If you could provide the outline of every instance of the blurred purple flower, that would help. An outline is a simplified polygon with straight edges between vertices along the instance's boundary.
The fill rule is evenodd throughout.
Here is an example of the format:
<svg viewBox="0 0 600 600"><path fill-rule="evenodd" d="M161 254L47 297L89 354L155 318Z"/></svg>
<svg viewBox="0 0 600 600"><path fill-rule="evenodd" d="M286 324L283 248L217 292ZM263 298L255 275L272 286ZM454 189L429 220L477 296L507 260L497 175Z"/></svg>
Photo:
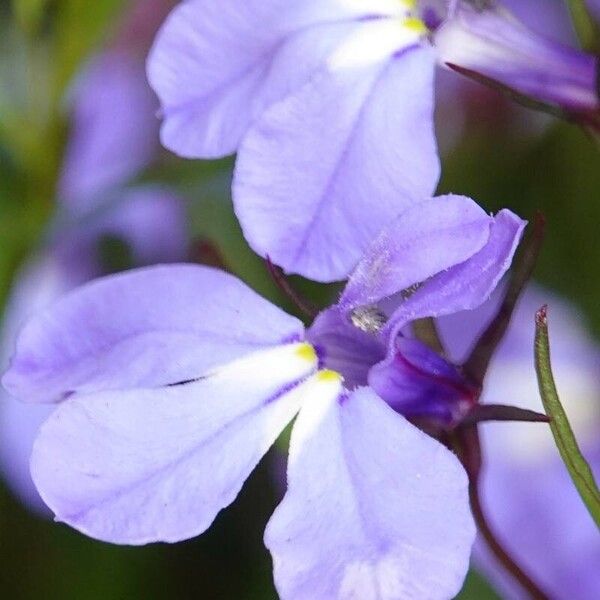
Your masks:
<svg viewBox="0 0 600 600"><path fill-rule="evenodd" d="M115 186L121 186L147 166L156 155L158 128L155 124L156 102L146 82L141 62L125 51L110 51L96 57L84 71L71 92L70 103L72 107L71 133L63 166L63 171L59 187L59 195L69 210L76 214L85 213L97 207Z"/></svg>
<svg viewBox="0 0 600 600"><path fill-rule="evenodd" d="M119 238L129 246L133 265L143 265L181 260L186 256L187 237L183 202L167 189L154 185L125 188L126 184L142 169L148 166L158 150L154 98L144 78L143 60L122 50L107 52L95 58L79 79L71 95L72 115L71 134L64 162L59 190L63 222L57 222L48 235L49 241L25 265L16 279L4 317L0 340L0 365L6 366L19 330L27 318L78 285L103 274L99 244L107 237ZM0 468L8 484L28 506L41 510L43 505L28 475L28 464L33 442L41 423L50 414L51 408L23 405L2 392L0 408Z"/></svg>
<svg viewBox="0 0 600 600"><path fill-rule="evenodd" d="M259 460L298 412L292 434L286 495L267 527L264 541L273 554L276 585L282 598L316 600L348 595L370 598L383 589L388 597L420 596L446 599L458 593L466 572L474 529L469 510L466 475L454 455L402 417L401 395L407 387L426 404L433 389L432 416L439 413L437 385L446 392L447 374L431 368L432 357L421 349L407 348L399 331L413 319L475 307L485 301L509 266L525 223L506 210L491 218L470 199L450 195L408 209L380 235L351 278L338 303L322 312L308 330L230 275L201 266L175 265L144 269L105 278L82 287L31 320L19 336L16 354L2 383L25 402L62 402L43 427L33 449L32 473L39 491L58 518L90 536L117 543L134 544L185 539L205 532L221 509L230 504ZM373 368L394 369L387 363L401 352L420 372L403 371L374 390L369 385ZM385 326L386 302L392 316Z"/></svg>
<svg viewBox="0 0 600 600"><path fill-rule="evenodd" d="M587 0L587 3L592 16L593 14L600 23L600 0Z"/></svg>
<svg viewBox="0 0 600 600"><path fill-rule="evenodd" d="M490 423L484 425L481 432L486 461L482 479L482 497L492 526L512 555L553 598L591 600L600 597L600 542L596 528L572 483L558 453L548 428L534 424L506 424ZM553 368L561 397L582 448L596 474L600 474L600 408L598 401L600 390L600 354L597 347L587 335L579 317L571 306L547 291L532 287L522 298L508 334L502 343L487 376L482 402L516 404L524 408L543 411L533 367L534 313L542 305L548 302ZM462 313L440 319L440 331L456 359L464 358L470 344L497 310L499 299L498 295L467 318ZM482 540L475 545L475 563L494 583L505 598L525 599L522 591L490 555Z"/></svg>
<svg viewBox="0 0 600 600"><path fill-rule="evenodd" d="M14 349L14 342L21 327L31 316L74 288L104 273L98 252L98 243L105 236L117 237L127 242L130 247L134 264L152 264L157 262L177 260L184 257L186 248L185 215L180 200L167 191L159 188L148 187L131 190L125 194L120 205L87 225L78 227L67 234L62 233L56 241L28 261L17 277L4 313L0 342L0 365L5 367ZM23 502L39 512L47 512L29 476L29 461L34 440L41 424L54 408L50 405L26 405L11 397L3 389L0 393L0 470L6 481Z"/></svg>

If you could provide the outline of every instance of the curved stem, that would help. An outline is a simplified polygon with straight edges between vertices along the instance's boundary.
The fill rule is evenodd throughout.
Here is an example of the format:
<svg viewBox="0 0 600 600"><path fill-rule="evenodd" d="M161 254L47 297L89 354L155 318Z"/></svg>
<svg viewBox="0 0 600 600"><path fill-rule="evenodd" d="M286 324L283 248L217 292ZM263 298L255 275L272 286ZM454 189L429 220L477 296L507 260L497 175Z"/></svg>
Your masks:
<svg viewBox="0 0 600 600"><path fill-rule="evenodd" d="M512 558L500 542L492 530L483 511L480 500L477 481L470 478L469 493L472 511L479 530L493 554L502 565L519 583L529 594L534 600L545 600L550 597L543 592L540 588L517 564Z"/></svg>
<svg viewBox="0 0 600 600"><path fill-rule="evenodd" d="M487 519L481 503L479 491L479 479L482 461L480 438L477 425L459 427L450 438L450 442L467 473L469 481L469 497L473 516L479 531L493 555L507 572L521 585L534 600L547 600L549 597L516 562L502 544L492 529Z"/></svg>

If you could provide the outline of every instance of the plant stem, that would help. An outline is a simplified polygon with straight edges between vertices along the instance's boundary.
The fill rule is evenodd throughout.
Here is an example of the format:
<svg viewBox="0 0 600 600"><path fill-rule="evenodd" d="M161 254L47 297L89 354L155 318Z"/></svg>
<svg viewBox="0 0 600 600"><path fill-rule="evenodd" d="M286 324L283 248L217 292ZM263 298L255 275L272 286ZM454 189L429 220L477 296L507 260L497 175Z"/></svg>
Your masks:
<svg viewBox="0 0 600 600"><path fill-rule="evenodd" d="M477 426L468 426L458 430L454 439L454 444L469 478L469 497L473 516L479 531L493 555L508 573L517 581L533 600L547 600L549 597L517 563L499 540L488 521L482 506L479 491L479 478L482 460L479 435Z"/></svg>

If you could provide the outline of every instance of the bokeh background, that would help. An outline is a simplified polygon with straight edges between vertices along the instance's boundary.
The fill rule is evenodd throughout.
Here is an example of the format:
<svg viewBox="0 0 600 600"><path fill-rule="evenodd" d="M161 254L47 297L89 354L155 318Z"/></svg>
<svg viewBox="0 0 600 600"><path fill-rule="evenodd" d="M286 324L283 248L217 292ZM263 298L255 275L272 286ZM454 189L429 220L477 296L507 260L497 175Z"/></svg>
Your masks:
<svg viewBox="0 0 600 600"><path fill-rule="evenodd" d="M77 86L102 51L123 50L142 69L154 31L173 3L167 0L0 0L0 306L5 308L32 257L43 258L75 230L82 231L87 251L95 252L95 267L106 273L136 264L136 241L116 228L87 229L89 222L99 222L130 196L90 183L94 195L107 197L94 202L94 210L71 210L64 181L66 168L85 179L85 147L73 150L75 157L67 157L69 145L86 119L114 104L114 122L129 137L127 126L118 120L124 111L117 97L101 100L103 82L110 87L112 77L101 75L82 118L76 120ZM600 145L576 126L521 108L491 91L444 72L439 79L438 129L443 155L443 177L438 191L463 193L476 199L489 211L508 206L528 219L539 209L548 217L547 237L535 279L572 301L582 314L591 336L600 337ZM284 461L276 448L253 474L235 504L223 512L206 535L186 543L139 548L117 547L90 540L53 521L4 480L0 485L0 595L4 598L108 599L112 598L262 600L277 598L272 586L270 558L261 541L264 525L281 496ZM120 178L119 185L124 191L157 185L181 202L185 242L177 258L227 267L261 293L293 312L271 281L261 260L248 249L233 215L229 189L233 159L212 162L184 161L157 147L157 117L146 125L156 149ZM546 15L554 36L575 43L561 0L541 0L535 21ZM478 600L497 597L485 580L473 571L460 598ZM322 304L336 293L335 287L317 286L294 278L294 284ZM96 159L99 165L109 162L123 150L109 144ZM19 467L16 456L4 453L4 471ZM43 282L34 275L25 294L36 295ZM81 252L76 243L64 252ZM3 410L0 419L11 417ZM4 357L11 349L1 348Z"/></svg>

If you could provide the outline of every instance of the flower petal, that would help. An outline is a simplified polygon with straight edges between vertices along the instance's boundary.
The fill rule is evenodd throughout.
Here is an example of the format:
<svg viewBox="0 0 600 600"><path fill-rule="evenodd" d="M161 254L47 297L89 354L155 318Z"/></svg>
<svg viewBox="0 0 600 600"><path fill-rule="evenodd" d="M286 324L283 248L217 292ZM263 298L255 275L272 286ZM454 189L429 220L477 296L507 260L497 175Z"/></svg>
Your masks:
<svg viewBox="0 0 600 600"><path fill-rule="evenodd" d="M223 367L200 381L170 387L107 392L75 397L59 406L41 430L32 454L32 476L41 495L58 519L95 538L118 543L142 544L154 541L174 542L198 535L209 527L218 512L233 501L249 474L298 410L303 394L302 381L317 369L317 356L308 344L293 344L257 352Z"/></svg>
<svg viewBox="0 0 600 600"><path fill-rule="evenodd" d="M399 336L396 340L394 351L387 358L370 369L368 377L369 386L396 411L407 417L426 417L433 418L445 424L449 424L463 416L475 401L476 391L470 388L456 368L419 340Z"/></svg>
<svg viewBox="0 0 600 600"><path fill-rule="evenodd" d="M459 591L468 568L470 550L475 532L469 509L466 475L457 459L440 444L411 425L367 388L362 388L348 397L304 404L293 430L288 471L288 492L268 524L265 541L273 555L275 579L282 600L328 600L332 599L397 600L404 598L451 598Z"/></svg>
<svg viewBox="0 0 600 600"><path fill-rule="evenodd" d="M10 369L4 377L3 383L10 393L26 401L56 401L75 391L87 392L105 389L163 385L200 377L213 368L260 348L300 339L303 335L302 324L256 294L236 278L221 271L196 265L166 265L136 270L104 278L81 287L32 319L22 331Z"/></svg>
<svg viewBox="0 0 600 600"><path fill-rule="evenodd" d="M351 309L357 306L371 304L397 293L438 273L464 261L481 249L488 240L490 227L493 220L472 200L462 196L448 195L421 202L402 212L391 225L385 228L372 245L351 276L339 302L341 309Z"/></svg>
<svg viewBox="0 0 600 600"><path fill-rule="evenodd" d="M240 146L233 186L235 208L247 240L256 252L271 259L286 270L320 281L329 281L346 277L376 234L407 206L430 196L437 182L439 167L432 122L434 57L430 49L419 45L417 36L404 33L401 25L392 21L378 20L363 23L353 37L339 47L326 64L305 86L269 108L254 123Z"/></svg>
<svg viewBox="0 0 600 600"><path fill-rule="evenodd" d="M480 10L465 2L461 2L454 18L449 19L435 32L434 41L441 63L456 66L483 76L539 101L556 105L575 111L597 111L600 105L596 87L598 64L596 57L550 40L546 31L540 36L527 27L502 7L493 5ZM538 14L544 10L538 4L535 9Z"/></svg>
<svg viewBox="0 0 600 600"><path fill-rule="evenodd" d="M387 324L384 331L393 340L406 324L413 320L426 317L435 317L475 308L488 299L502 277L510 267L515 252L522 235L526 222L508 210L502 210L495 216L488 242L474 257L429 279L411 296L398 307Z"/></svg>
<svg viewBox="0 0 600 600"><path fill-rule="evenodd" d="M277 55L290 38L313 27L333 24L375 14L397 13L402 7L394 5L393 0L379 0L374 7L355 0L307 0L291 2L287 0L196 0L182 3L174 9L159 33L148 60L148 79L161 100L165 119L161 136L165 146L182 156L211 158L233 153L252 120L269 101L283 97L297 82L303 82L322 54L333 43L328 39L332 32L328 30L310 38L313 45L304 43L283 65ZM280 77L276 73L281 65L285 74Z"/></svg>
<svg viewBox="0 0 600 600"><path fill-rule="evenodd" d="M146 81L142 62L124 52L111 51L98 56L88 67L73 91L73 122L60 184L60 196L69 209L77 213L87 213L106 201L107 190L124 183L148 164L158 148L155 118L157 103Z"/></svg>

